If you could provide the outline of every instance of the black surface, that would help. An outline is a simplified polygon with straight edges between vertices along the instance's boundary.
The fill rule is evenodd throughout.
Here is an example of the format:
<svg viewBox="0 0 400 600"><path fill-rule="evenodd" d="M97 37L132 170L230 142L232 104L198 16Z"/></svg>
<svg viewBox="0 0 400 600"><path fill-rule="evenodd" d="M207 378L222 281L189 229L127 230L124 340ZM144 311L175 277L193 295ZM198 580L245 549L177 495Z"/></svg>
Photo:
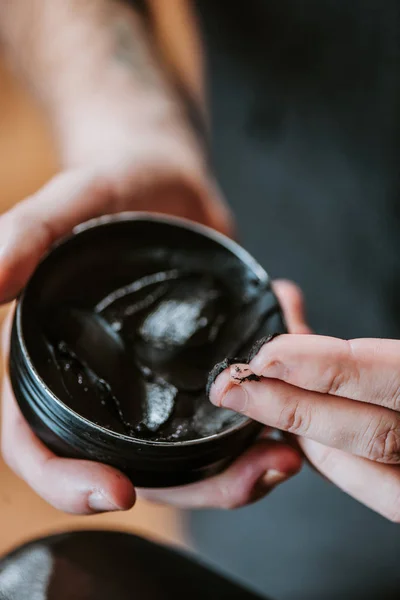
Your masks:
<svg viewBox="0 0 400 600"><path fill-rule="evenodd" d="M346 337L400 337L400 204L399 199L400 3L394 0L251 0L226 3L202 0L201 8L209 49L213 111L215 164L221 184L238 217L242 242L274 276L294 278L305 291L310 322L317 332ZM256 506L231 513L209 511L192 514L188 527L198 549L215 563L278 600L394 599L400 596L400 527L383 520L307 470Z"/></svg>
<svg viewBox="0 0 400 600"><path fill-rule="evenodd" d="M121 533L100 531L82 531L48 537L18 548L0 562L0 600L168 600L186 598L193 600L256 600L261 598L213 572L182 554L135 536Z"/></svg>

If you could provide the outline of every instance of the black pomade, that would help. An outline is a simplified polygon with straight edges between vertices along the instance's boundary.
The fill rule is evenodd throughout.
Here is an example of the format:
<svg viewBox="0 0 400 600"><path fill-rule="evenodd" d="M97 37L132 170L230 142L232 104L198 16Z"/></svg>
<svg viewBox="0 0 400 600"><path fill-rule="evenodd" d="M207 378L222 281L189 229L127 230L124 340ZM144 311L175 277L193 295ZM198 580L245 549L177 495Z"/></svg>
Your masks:
<svg viewBox="0 0 400 600"><path fill-rule="evenodd" d="M217 409L210 405L207 398L210 384L223 369L234 362L247 362L249 359L227 359L211 368L225 350L240 350L265 318L271 307L270 300L260 302L259 294L234 298L222 280L201 271L188 271L176 268L142 275L121 288L111 291L88 310L66 305L53 311L43 319L43 328L53 359L53 366L61 380L68 404L83 416L105 427L130 436L153 440L170 441L194 439L217 433L228 426L237 417L229 411ZM260 290L267 298L270 290Z"/></svg>
<svg viewBox="0 0 400 600"><path fill-rule="evenodd" d="M247 357L241 358L226 358L222 361L216 364L209 373L208 377L206 390L207 396L209 396L211 387L217 378L225 369L234 364L249 364L251 361L258 353L264 345L270 342L282 333L274 333L263 337L254 343ZM241 382L250 381L259 381L260 377L253 373L252 373L247 376L239 378Z"/></svg>

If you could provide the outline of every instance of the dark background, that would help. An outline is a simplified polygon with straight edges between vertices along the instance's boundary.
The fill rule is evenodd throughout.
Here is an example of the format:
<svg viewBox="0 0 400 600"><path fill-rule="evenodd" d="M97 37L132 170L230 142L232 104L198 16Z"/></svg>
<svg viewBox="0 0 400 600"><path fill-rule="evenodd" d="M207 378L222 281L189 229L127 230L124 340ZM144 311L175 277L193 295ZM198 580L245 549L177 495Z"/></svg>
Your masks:
<svg viewBox="0 0 400 600"><path fill-rule="evenodd" d="M272 276L291 278L301 285L306 295L310 325L318 332L343 337L400 337L399 299L400 289L399 195L400 3L393 0L264 0L230 1L202 0L198 5L208 49L214 139L213 144L215 167L220 183L237 216L243 245L251 251ZM400 529L360 505L306 468L301 475L255 506L234 512L206 511L191 514L188 525L196 546L203 555L241 581L279 600L393 599L400 597Z"/></svg>

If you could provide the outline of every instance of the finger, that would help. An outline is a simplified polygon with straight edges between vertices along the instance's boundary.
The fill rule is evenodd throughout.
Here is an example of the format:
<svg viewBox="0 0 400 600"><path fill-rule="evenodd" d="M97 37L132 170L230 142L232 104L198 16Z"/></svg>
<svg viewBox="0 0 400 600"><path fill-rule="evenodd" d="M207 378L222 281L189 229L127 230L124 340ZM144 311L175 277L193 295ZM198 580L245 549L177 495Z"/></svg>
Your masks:
<svg viewBox="0 0 400 600"><path fill-rule="evenodd" d="M400 415L390 410L373 405L355 402L346 398L335 397L305 390L291 385L279 380L262 378L258 381L248 380L248 368L245 374L246 378L240 381L238 369L242 365L233 365L220 374L210 391L210 400L216 405L233 410L269 426L325 444L375 461L395 464L400 463Z"/></svg>
<svg viewBox="0 0 400 600"><path fill-rule="evenodd" d="M260 499L275 487L299 471L301 464L300 454L293 448L279 441L262 439L233 463L227 470L220 474L204 481L185 486L160 490L139 490L139 494L154 502L171 504L181 508L222 508L231 509L241 507Z"/></svg>
<svg viewBox="0 0 400 600"><path fill-rule="evenodd" d="M6 463L43 498L55 507L66 512L78 514L124 510L131 508L135 501L135 493L132 483L122 474L110 467L89 461L71 460L57 457L37 439L23 418L13 398L10 384L7 378L3 384L2 452Z"/></svg>
<svg viewBox="0 0 400 600"><path fill-rule="evenodd" d="M229 211L216 189L206 181L200 181L193 177L160 171L157 176L150 177L134 169L129 177L124 176L120 166L121 174L102 175L95 171L70 171L57 176L33 196L19 203L12 209L0 217L0 303L9 301L21 290L44 254L56 240L68 234L80 223L102 215L116 213L130 209L141 210L148 210L185 217L211 226L227 234L232 233L232 219Z"/></svg>
<svg viewBox="0 0 400 600"><path fill-rule="evenodd" d="M400 523L400 471L399 467L383 465L358 457L347 454L337 449L329 448L313 441L302 438L298 440L306 456L314 467L324 476L344 491L373 510L395 523Z"/></svg>
<svg viewBox="0 0 400 600"><path fill-rule="evenodd" d="M299 287L290 281L284 280L277 280L273 282L272 286L282 308L288 331L294 334L307 334L311 333L311 330L307 324L306 320L303 295Z"/></svg>
<svg viewBox="0 0 400 600"><path fill-rule="evenodd" d="M298 387L322 393L350 398L355 400L377 404L396 410L400 410L400 376L399 372L400 352L400 342L396 340L366 339L358 339L348 341L330 337L309 335L303 336L282 335L263 347L251 362L250 369L258 375L279 379Z"/></svg>
<svg viewBox="0 0 400 600"><path fill-rule="evenodd" d="M81 514L121 510L126 510L132 507L135 501L135 493L132 483L122 474L110 467L89 461L72 460L60 458L55 455L38 440L25 421L14 398L7 374L3 379L2 452L6 463L42 497L55 507L66 512ZM4 358L7 362L9 333L12 315L11 311L4 326L3 339Z"/></svg>

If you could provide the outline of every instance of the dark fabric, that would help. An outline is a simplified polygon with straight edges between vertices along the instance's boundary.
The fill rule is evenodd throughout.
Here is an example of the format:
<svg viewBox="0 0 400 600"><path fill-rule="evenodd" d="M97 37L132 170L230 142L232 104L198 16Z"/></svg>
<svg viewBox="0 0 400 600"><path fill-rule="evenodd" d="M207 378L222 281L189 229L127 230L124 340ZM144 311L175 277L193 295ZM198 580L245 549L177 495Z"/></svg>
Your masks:
<svg viewBox="0 0 400 600"><path fill-rule="evenodd" d="M208 46L214 133L214 160L220 182L238 218L243 244L253 253L273 276L292 278L302 286L307 300L309 319L316 332L344 337L378 336L400 338L399 296L400 292L399 114L400 104L400 2L391 0L248 0L229 3L203 0L198 2ZM260 591L265 591L278 600L391 599L400 596L400 528L366 509L306 469L300 476L254 507L230 513L209 511L191 514L188 525L196 545L203 555Z"/></svg>
<svg viewBox="0 0 400 600"><path fill-rule="evenodd" d="M259 596L231 583L197 563L176 552L129 534L100 531L85 532L81 531L41 539L19 548L0 562L0 600L165 600L187 598L193 600L262 600Z"/></svg>

